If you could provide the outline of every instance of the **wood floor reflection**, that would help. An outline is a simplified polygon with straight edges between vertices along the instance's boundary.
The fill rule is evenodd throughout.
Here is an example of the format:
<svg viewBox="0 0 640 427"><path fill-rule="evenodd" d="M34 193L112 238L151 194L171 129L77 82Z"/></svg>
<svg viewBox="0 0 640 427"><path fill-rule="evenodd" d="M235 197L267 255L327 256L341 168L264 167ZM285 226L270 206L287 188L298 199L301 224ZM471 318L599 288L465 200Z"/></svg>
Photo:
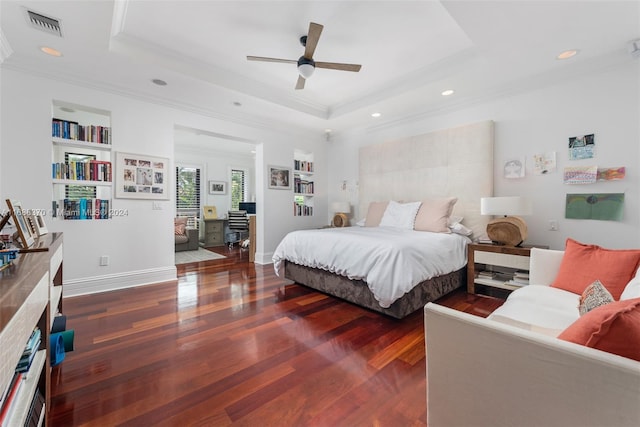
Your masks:
<svg viewBox="0 0 640 427"><path fill-rule="evenodd" d="M249 264L246 251L216 248L228 258L178 266L178 282L153 285L65 299L64 305L68 328L75 329L76 347L52 373L52 405L49 422L53 426L419 426L426 425L425 355L422 312L417 312L400 322L277 278L271 266ZM442 304L485 317L501 304L501 300L468 295L462 289L440 300Z"/></svg>

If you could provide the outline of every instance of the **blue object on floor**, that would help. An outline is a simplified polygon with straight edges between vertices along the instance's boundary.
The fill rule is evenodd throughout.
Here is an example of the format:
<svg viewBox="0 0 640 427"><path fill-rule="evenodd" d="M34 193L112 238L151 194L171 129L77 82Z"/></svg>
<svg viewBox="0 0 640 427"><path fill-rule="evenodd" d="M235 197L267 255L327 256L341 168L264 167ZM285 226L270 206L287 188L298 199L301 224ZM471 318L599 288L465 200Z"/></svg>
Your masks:
<svg viewBox="0 0 640 427"><path fill-rule="evenodd" d="M63 337L61 333L54 333L50 335L50 363L52 367L57 365L63 361L65 357L65 346Z"/></svg>

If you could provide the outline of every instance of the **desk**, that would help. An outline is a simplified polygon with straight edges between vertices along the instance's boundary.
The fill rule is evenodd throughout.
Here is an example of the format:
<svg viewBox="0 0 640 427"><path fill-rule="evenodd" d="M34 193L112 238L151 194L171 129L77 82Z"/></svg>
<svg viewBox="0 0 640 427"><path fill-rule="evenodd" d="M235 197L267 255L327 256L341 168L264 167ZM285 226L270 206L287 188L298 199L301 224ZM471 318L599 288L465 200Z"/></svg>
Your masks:
<svg viewBox="0 0 640 427"><path fill-rule="evenodd" d="M225 245L225 231L227 220L225 219L202 219L202 227L204 239L204 247L222 246Z"/></svg>

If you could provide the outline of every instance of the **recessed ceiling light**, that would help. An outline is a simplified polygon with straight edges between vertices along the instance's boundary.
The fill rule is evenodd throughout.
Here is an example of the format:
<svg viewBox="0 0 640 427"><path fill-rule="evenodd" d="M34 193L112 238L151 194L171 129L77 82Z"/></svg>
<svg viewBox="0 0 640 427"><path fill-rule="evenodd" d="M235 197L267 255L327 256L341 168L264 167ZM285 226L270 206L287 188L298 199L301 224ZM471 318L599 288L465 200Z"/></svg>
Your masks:
<svg viewBox="0 0 640 427"><path fill-rule="evenodd" d="M163 80L159 79L153 79L152 82L157 85L162 86L166 86L167 84L167 82Z"/></svg>
<svg viewBox="0 0 640 427"><path fill-rule="evenodd" d="M63 56L61 52L56 49L46 46L39 47L41 48L39 49L44 53L52 56L59 57Z"/></svg>
<svg viewBox="0 0 640 427"><path fill-rule="evenodd" d="M559 59L567 59L572 57L578 54L579 50L575 49L571 49L573 50L567 50L560 53L556 58Z"/></svg>
<svg viewBox="0 0 640 427"><path fill-rule="evenodd" d="M454 90L450 89L446 90L445 90L440 94L443 96L449 96L453 94L454 92Z"/></svg>
<svg viewBox="0 0 640 427"><path fill-rule="evenodd" d="M66 107L60 107L61 110L65 112L72 113L73 113L77 110L72 109L74 108Z"/></svg>
<svg viewBox="0 0 640 427"><path fill-rule="evenodd" d="M328 128L323 131L326 133L331 133L332 131L332 129Z"/></svg>
<svg viewBox="0 0 640 427"><path fill-rule="evenodd" d="M375 112L371 114L371 117L375 118L379 118L381 115L381 113L377 112Z"/></svg>
<svg viewBox="0 0 640 427"><path fill-rule="evenodd" d="M242 103L238 101L234 101L233 104L234 106L238 107L242 106Z"/></svg>

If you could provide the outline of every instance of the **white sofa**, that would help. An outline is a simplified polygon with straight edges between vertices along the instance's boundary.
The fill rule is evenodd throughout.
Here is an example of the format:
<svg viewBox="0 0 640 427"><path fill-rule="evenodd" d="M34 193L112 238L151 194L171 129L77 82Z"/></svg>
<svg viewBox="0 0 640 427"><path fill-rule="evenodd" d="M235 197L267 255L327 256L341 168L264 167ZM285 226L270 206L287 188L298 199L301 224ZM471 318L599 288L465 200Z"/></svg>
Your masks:
<svg viewBox="0 0 640 427"><path fill-rule="evenodd" d="M429 427L488 426L493 427L548 426L571 427L640 426L640 362L556 338L558 334L579 317L578 306L580 295L549 287L556 275L562 259L563 251L532 249L530 261L530 285L513 292L503 306L486 319L430 303L425 306L425 331L427 363L427 417Z"/></svg>

